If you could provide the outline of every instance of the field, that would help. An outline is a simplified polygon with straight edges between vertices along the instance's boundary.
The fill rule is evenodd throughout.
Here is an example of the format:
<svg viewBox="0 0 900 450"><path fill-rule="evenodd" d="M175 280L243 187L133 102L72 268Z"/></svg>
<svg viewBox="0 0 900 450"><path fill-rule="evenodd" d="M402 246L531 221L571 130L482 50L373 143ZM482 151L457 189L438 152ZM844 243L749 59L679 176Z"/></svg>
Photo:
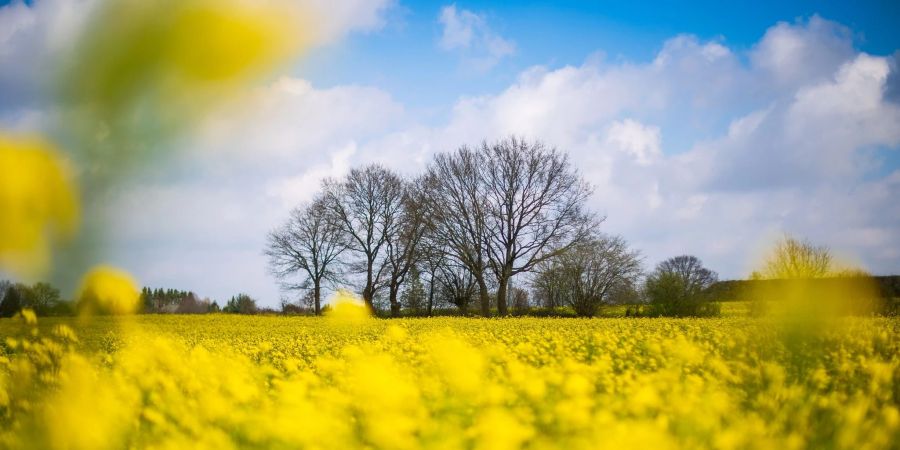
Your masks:
<svg viewBox="0 0 900 450"><path fill-rule="evenodd" d="M0 448L117 448L647 448L896 448L900 439L900 321L893 319L842 319L815 333L790 333L771 321L742 317L711 319L473 319L457 318L378 320L361 317L322 318L211 315L102 317L90 320L18 318L0 321L4 341L0 387Z"/></svg>

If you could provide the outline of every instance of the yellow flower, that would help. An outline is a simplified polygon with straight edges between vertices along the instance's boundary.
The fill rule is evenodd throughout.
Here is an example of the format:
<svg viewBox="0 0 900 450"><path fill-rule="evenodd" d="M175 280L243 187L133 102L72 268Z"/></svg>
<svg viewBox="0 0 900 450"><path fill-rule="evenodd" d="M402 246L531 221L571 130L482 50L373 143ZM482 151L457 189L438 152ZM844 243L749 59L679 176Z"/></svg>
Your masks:
<svg viewBox="0 0 900 450"><path fill-rule="evenodd" d="M90 314L96 313L117 315L134 313L138 308L140 300L140 294L135 281L128 273L109 266L98 266L93 269L83 278L78 297L78 307L83 313Z"/></svg>
<svg viewBox="0 0 900 450"><path fill-rule="evenodd" d="M77 190L69 175L66 165L53 147L48 142L33 138L14 138L0 134L0 226L0 270L4 270L26 277L34 277L43 274L49 267L53 247L61 241L71 238L77 231L80 211Z"/></svg>

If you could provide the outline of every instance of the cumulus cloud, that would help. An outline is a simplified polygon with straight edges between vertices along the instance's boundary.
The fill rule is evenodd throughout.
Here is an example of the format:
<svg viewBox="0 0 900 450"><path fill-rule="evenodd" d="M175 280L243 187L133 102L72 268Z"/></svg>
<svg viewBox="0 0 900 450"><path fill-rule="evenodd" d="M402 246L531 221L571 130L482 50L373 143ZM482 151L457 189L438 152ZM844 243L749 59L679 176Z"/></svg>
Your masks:
<svg viewBox="0 0 900 450"><path fill-rule="evenodd" d="M319 89L302 80L284 79L260 91L249 108L253 120L234 113L223 119L205 145L218 150L196 164L208 171L223 154L234 154L219 161L225 180L249 170L256 173L245 191L234 192L248 208L241 217L266 217L234 226L250 237L234 240L262 246L262 234L282 218L292 203L310 198L322 177L341 174L354 164L380 162L408 174L417 173L434 153L514 134L540 139L569 153L575 165L596 188L591 207L608 217L604 230L622 234L646 253L648 265L682 252L696 254L727 277L745 276L752 267L753 257L766 242L786 230L832 246L840 253L854 255L875 272L891 272L900 262L896 249L900 238L900 211L894 200L900 193L900 170L878 168L872 151L900 147L900 118L896 104L885 99L892 59L853 52L815 65L816 70L792 76L792 89L772 75L774 52L783 51L765 43L782 34L800 37L799 47L840 46L822 38L821 30L840 27L815 17L807 22L774 25L753 49L747 62L718 40L705 42L687 34L669 39L652 61L609 63L599 61L559 68L535 67L524 71L512 85L493 95L459 99L446 125L424 127L385 92L357 86ZM685 146L676 149L671 142L686 132ZM265 262L258 256L248 259L247 269ZM249 253L250 247L235 248L234 257Z"/></svg>
<svg viewBox="0 0 900 450"><path fill-rule="evenodd" d="M120 256L118 261L137 274L147 274L153 282L182 286L189 283L202 294L224 299L240 291L257 296L267 304L274 306L279 296L276 283L265 271L266 260L263 254L266 234L286 219L291 208L312 199L324 178L342 176L353 165L373 158L371 149L358 150L359 142L375 139L388 129L400 128L405 124L403 108L379 89L350 86L317 89L305 80L285 77L258 89L242 101L216 114L170 166L179 168L175 176L164 172L120 192L113 205L117 213L112 246ZM180 274L169 267L190 264L190 271ZM161 252L160 247L169 248L172 254Z"/></svg>
<svg viewBox="0 0 900 450"><path fill-rule="evenodd" d="M662 156L661 147L660 128L652 126L647 126L631 119L627 119L620 121L616 121L611 124L607 132L607 144L620 149L634 158L635 162L640 165L649 165Z"/></svg>
<svg viewBox="0 0 900 450"><path fill-rule="evenodd" d="M97 0L41 0L29 6L21 0L14 0L7 5L0 7L0 118L8 122L27 120L23 115L35 114L34 109L46 106L42 93L51 81L53 62L59 58L59 53L77 34Z"/></svg>
<svg viewBox="0 0 900 450"><path fill-rule="evenodd" d="M683 251L699 254L728 277L746 275L748 256L767 238L782 231L797 233L857 254L875 272L891 272L900 263L877 248L895 248L900 240L899 208L884 193L897 193L893 175L880 179L873 151L895 151L900 144L900 119L896 105L885 98L892 58L854 52L851 35L841 26L815 16L806 22L774 25L751 51L746 63L718 41L702 42L693 36L679 36L667 41L651 63L588 64L551 70L540 67L525 71L516 83L497 95L460 100L446 129L458 136L485 136L491 139L514 133L543 139L568 151L589 180L597 187L593 206L608 215L607 228L632 238L653 262ZM688 146L679 152L667 145L667 135L686 131L696 131Z"/></svg>
<svg viewBox="0 0 900 450"><path fill-rule="evenodd" d="M807 21L799 21L794 24L780 22L769 29L750 55L754 65L770 76L776 85L788 88L794 88L809 82L822 81L855 53L853 46L851 31L847 27L814 15Z"/></svg>
<svg viewBox="0 0 900 450"><path fill-rule="evenodd" d="M449 51L459 51L463 56L466 65L478 71L488 70L494 66L502 59L515 53L516 47L514 42L500 36L491 30L484 15L478 14L466 9L457 10L455 3L442 8L439 17L439 22L443 27L442 34L438 45L443 49Z"/></svg>
<svg viewBox="0 0 900 450"><path fill-rule="evenodd" d="M395 2L391 0L301 0L297 3L311 14L310 24L315 27L314 37L316 43L323 44L333 43L351 32L367 32L381 29L385 23L385 13Z"/></svg>

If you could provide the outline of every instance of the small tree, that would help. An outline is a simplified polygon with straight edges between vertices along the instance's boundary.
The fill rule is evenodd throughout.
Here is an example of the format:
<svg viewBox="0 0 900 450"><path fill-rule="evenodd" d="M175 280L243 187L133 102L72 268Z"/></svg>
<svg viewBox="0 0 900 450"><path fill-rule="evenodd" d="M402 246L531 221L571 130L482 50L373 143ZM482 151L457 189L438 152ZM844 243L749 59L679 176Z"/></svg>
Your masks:
<svg viewBox="0 0 900 450"><path fill-rule="evenodd" d="M175 312L181 314L199 314L208 312L210 306L207 300L201 300L192 292L188 292L181 300Z"/></svg>
<svg viewBox="0 0 900 450"><path fill-rule="evenodd" d="M11 285L7 289L2 301L0 301L0 317L11 317L18 313L22 306L22 300L19 291L15 286Z"/></svg>
<svg viewBox="0 0 900 450"><path fill-rule="evenodd" d="M557 257L540 265L540 272L533 283L533 287L542 297L545 304L555 306L562 304L571 306L579 316L593 316L601 304L610 302L610 297L619 286L633 284L641 272L641 261L639 252L629 249L624 239L618 236L597 235L575 245Z"/></svg>
<svg viewBox="0 0 900 450"><path fill-rule="evenodd" d="M764 259L760 269L751 273L751 279L799 279L820 278L837 275L833 272L833 258L827 247L814 245L807 240L799 240L788 235L784 235L776 244L772 250Z"/></svg>
<svg viewBox="0 0 900 450"><path fill-rule="evenodd" d="M21 299L23 308L31 308L37 315L47 315L56 308L61 299L60 291L48 283L44 282L38 282L31 286L20 285Z"/></svg>
<svg viewBox="0 0 900 450"><path fill-rule="evenodd" d="M322 202L328 213L329 221L337 226L341 232L350 254L356 256L353 266L362 277L362 297L365 303L370 309L374 309L374 303L377 291L383 287L384 279L389 271L385 255L387 242L395 238L402 228L403 203L405 191L402 177L377 163L359 169L352 169L342 180L324 180L323 185L324 191Z"/></svg>
<svg viewBox="0 0 900 450"><path fill-rule="evenodd" d="M566 154L537 141L531 142L513 136L491 144L482 143L480 171L486 205L485 216L485 249L489 266L497 281L497 305L500 316L507 314L507 291L510 279L517 274L528 272L545 260L550 259L589 237L590 230L597 225L597 218L586 209L585 204L592 192L591 186L584 181Z"/></svg>
<svg viewBox="0 0 900 450"><path fill-rule="evenodd" d="M325 198L319 197L310 205L294 209L291 213L290 219L281 228L270 233L268 237L268 245L265 253L269 258L270 269L274 275L280 279L284 288L295 290L306 290L310 291L315 313L320 315L322 289L326 283L332 283L338 281L339 273L336 267L338 258L347 247L345 237L338 223L330 214ZM287 281L298 275L302 276L299 283Z"/></svg>
<svg viewBox="0 0 900 450"><path fill-rule="evenodd" d="M255 314L257 311L256 301L246 294L241 293L231 298L223 310L223 312L241 314Z"/></svg>
<svg viewBox="0 0 900 450"><path fill-rule="evenodd" d="M511 286L509 292L510 302L515 312L520 314L526 312L530 306L528 291L517 286Z"/></svg>
<svg viewBox="0 0 900 450"><path fill-rule="evenodd" d="M695 316L699 317L719 315L720 310L719 305L713 302L708 293L708 288L717 281L717 273L703 267L701 260L693 256L684 255L668 259L659 264L656 268L647 278L645 284L645 294L649 301L648 316L670 316L674 317Z"/></svg>
<svg viewBox="0 0 900 450"><path fill-rule="evenodd" d="M405 290L401 293L401 303L414 314L419 315L426 312L426 302L427 298L425 287L421 280L420 272L417 266L413 265L410 269Z"/></svg>

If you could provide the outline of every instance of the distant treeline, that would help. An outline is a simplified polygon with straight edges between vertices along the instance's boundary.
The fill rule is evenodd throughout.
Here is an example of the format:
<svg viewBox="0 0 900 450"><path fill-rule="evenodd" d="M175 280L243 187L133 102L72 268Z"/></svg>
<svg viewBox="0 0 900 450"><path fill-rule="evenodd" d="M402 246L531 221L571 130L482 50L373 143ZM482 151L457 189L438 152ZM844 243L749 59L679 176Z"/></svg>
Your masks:
<svg viewBox="0 0 900 450"><path fill-rule="evenodd" d="M710 294L716 301L725 302L758 300L753 293L773 291L773 287L791 282L786 280L723 280L715 283L709 288ZM873 282L881 299L890 301L894 299L900 298L900 275L892 275L888 276L877 276L867 277L868 282ZM835 284L846 284L846 278L833 277L806 280L813 289L821 289L825 290L833 288Z"/></svg>
<svg viewBox="0 0 900 450"><path fill-rule="evenodd" d="M257 307L256 300L245 294L239 294L230 298L223 306L208 298L201 298L192 291L144 287L140 293L140 306L136 312L148 314L199 314L219 312L245 314L270 313L307 313L303 309L288 310L261 309ZM40 316L62 316L77 315L79 308L77 299L64 299L59 289L46 282L38 282L33 284L17 283L0 279L0 317L12 317L23 309L30 309Z"/></svg>

